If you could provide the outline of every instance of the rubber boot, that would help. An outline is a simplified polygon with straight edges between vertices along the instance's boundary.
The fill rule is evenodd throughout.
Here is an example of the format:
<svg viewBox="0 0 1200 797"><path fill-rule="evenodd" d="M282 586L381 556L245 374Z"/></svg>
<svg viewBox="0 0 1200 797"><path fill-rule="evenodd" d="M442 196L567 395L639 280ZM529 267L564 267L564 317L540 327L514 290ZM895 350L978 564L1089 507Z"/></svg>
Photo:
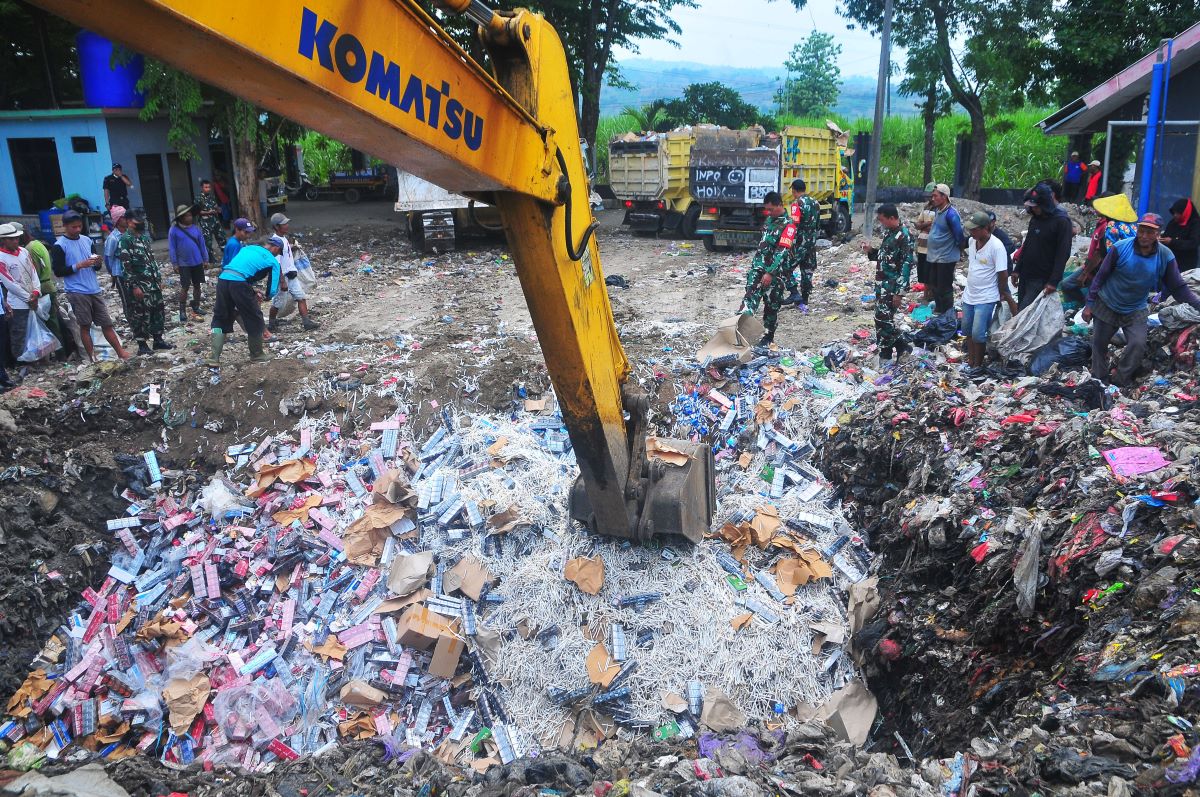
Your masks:
<svg viewBox="0 0 1200 797"><path fill-rule="evenodd" d="M173 344L168 343L161 334L153 337L153 350L169 350L174 349Z"/></svg>
<svg viewBox="0 0 1200 797"><path fill-rule="evenodd" d="M149 355L153 353L151 349L144 340L138 340L137 342L138 346L137 355L141 356L145 355Z"/></svg>
<svg viewBox="0 0 1200 797"><path fill-rule="evenodd" d="M773 330L769 330L761 338L756 345L760 347L765 347L770 345L773 341L775 332Z"/></svg>
<svg viewBox="0 0 1200 797"><path fill-rule="evenodd" d="M264 342L261 333L257 335L252 335L248 337L248 345L251 356L250 357L250 362L267 362L271 360L272 356L264 352Z"/></svg>
<svg viewBox="0 0 1200 797"><path fill-rule="evenodd" d="M205 361L205 365L215 368L220 368L220 357L225 341L225 333L219 329L214 329L212 332L211 349L209 357Z"/></svg>

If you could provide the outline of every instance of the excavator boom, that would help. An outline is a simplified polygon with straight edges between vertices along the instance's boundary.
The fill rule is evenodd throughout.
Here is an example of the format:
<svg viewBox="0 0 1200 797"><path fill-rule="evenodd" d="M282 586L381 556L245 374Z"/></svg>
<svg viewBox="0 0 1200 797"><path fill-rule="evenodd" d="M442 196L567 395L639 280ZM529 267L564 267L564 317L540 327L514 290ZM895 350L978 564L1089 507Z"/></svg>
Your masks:
<svg viewBox="0 0 1200 797"><path fill-rule="evenodd" d="M444 0L444 5L475 20L496 74L492 75L471 59L414 0L34 0L33 4L187 72L200 79L455 192L483 196L500 209L509 246L582 475L572 492L571 514L597 533L643 540L655 534L682 534L697 541L708 528L715 507L711 453L706 445L667 441L691 456L683 467L646 458L646 399L628 383L629 366L617 334L602 272L565 53L555 30L541 17L524 10L494 14L479 0Z"/></svg>

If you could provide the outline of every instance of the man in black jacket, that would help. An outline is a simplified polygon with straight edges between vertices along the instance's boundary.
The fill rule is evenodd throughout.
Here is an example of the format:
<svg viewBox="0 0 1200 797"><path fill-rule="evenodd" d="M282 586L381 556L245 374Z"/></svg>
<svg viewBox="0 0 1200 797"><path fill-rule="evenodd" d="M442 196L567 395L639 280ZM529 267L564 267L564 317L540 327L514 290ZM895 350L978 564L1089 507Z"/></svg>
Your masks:
<svg viewBox="0 0 1200 797"><path fill-rule="evenodd" d="M1056 292L1072 248L1073 234L1072 223L1065 210L1055 202L1052 187L1046 183L1040 183L1027 193L1024 204L1031 217L1027 233L1015 262L1014 281L1018 286L1019 310L1023 310L1041 294L1052 294Z"/></svg>
<svg viewBox="0 0 1200 797"><path fill-rule="evenodd" d="M1200 224L1192 200L1182 197L1171 206L1170 211L1172 219L1167 225L1159 241L1168 247L1174 255L1180 272L1185 272L1198 266L1198 247L1200 247Z"/></svg>

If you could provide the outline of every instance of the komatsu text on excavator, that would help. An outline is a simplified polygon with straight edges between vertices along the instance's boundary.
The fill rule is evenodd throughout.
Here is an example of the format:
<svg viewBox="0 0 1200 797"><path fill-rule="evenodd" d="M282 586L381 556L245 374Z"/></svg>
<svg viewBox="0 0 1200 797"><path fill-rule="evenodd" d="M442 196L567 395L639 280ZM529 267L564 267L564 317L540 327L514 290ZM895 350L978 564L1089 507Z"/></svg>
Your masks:
<svg viewBox="0 0 1200 797"><path fill-rule="evenodd" d="M682 467L646 456L648 398L629 381L630 368L617 334L601 268L566 58L559 36L543 18L528 11L494 12L478 0L441 0L440 10L465 15L476 23L494 75L472 60L415 0L33 0L40 7L441 186L500 208L513 259L581 472L571 494L571 515L596 533L643 541L659 534L681 534L697 542L708 529L715 509L712 453L705 443L662 441L690 458Z"/></svg>

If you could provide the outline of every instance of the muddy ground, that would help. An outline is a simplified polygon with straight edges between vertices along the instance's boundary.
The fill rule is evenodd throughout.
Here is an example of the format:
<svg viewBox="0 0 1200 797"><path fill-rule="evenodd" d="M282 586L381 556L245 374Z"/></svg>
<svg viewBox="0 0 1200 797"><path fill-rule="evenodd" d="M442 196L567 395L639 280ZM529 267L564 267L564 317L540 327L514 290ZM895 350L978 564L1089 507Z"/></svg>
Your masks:
<svg viewBox="0 0 1200 797"><path fill-rule="evenodd" d="M207 324L170 325L171 352L88 367L62 363L29 374L21 388L0 397L0 613L0 692L6 700L29 671L29 663L87 584L99 585L108 566L104 520L120 515L131 459L153 448L163 468L194 472L197 482L226 463L226 448L292 429L301 416L331 414L346 432L395 414L401 405L420 431L444 409L503 411L521 396L539 396L549 381L512 264L501 241L474 241L444 255L414 252L388 203L295 203L289 214L321 280L310 301L321 329L305 334L292 316L270 343L272 363L252 366L241 333L227 345L219 378L201 364L208 337ZM604 211L599 235L604 273L629 285L609 289L618 328L639 381L654 388L660 412L675 395L693 353L738 306L751 253L708 253L698 241L634 236L620 226L622 211ZM815 295L808 311L783 311L776 340L784 348L811 349L872 327L870 268L856 240L821 247ZM336 759L288 767L288 778L254 776L224 783L193 775L183 782L153 762L124 761L113 774L135 793L154 794L171 782L178 791L236 793L353 793L380 754L369 747L339 752ZM390 775L415 784L421 778L419 761L406 775ZM151 385L161 401L151 404Z"/></svg>

